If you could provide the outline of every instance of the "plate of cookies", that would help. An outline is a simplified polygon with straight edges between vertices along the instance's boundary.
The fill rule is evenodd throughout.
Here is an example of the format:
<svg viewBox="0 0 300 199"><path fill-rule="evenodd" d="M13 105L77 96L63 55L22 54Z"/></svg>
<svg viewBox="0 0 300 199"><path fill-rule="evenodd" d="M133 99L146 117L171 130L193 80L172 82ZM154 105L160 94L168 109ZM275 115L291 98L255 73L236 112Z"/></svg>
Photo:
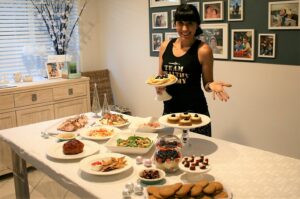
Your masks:
<svg viewBox="0 0 300 199"><path fill-rule="evenodd" d="M163 73L165 74L153 76L147 79L146 84L151 85L157 87L163 87L171 85L177 82L177 77L171 74Z"/></svg>
<svg viewBox="0 0 300 199"><path fill-rule="evenodd" d="M159 118L159 122L164 125L170 127L184 129L191 129L199 127L204 126L210 123L210 119L208 116L201 114L197 113L181 112L179 113L175 113L164 115Z"/></svg>
<svg viewBox="0 0 300 199"><path fill-rule="evenodd" d="M187 156L183 157L179 165L180 170L184 171L185 172L194 174L201 173L205 173L211 170L211 166L209 162L209 159L203 155L199 156L195 156L193 155L191 156Z"/></svg>
<svg viewBox="0 0 300 199"><path fill-rule="evenodd" d="M207 198L232 199L232 193L226 188L224 186L221 182L217 181L209 181L205 179L202 179L195 183L183 183L179 182L167 185L157 186L148 186L147 189L148 198L159 198L163 199L172 198Z"/></svg>

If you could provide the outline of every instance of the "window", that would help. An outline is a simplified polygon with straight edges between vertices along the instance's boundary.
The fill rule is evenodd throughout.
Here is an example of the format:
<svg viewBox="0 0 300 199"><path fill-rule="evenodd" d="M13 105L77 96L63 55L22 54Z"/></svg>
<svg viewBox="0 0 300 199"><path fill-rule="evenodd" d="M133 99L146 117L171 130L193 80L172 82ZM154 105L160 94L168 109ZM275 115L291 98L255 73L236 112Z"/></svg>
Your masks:
<svg viewBox="0 0 300 199"><path fill-rule="evenodd" d="M47 55L55 53L52 42L44 22L30 0L1 0L0 3L0 81L4 74L7 78L11 78L14 72L20 72L23 74L29 74L35 76L43 75L46 60L47 62ZM76 26L69 44L69 51L79 52L79 38L78 27ZM77 0L75 0L70 19L75 21L77 17Z"/></svg>

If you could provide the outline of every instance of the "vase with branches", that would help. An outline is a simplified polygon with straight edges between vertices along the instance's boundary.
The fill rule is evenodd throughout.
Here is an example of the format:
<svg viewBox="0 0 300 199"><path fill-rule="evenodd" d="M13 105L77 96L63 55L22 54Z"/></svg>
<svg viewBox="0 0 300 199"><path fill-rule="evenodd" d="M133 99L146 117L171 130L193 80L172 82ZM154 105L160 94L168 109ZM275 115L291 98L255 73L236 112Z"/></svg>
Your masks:
<svg viewBox="0 0 300 199"><path fill-rule="evenodd" d="M71 15L72 11L77 0L30 0L45 24L48 32L53 44L53 46L57 55L62 55L66 54L68 49L70 40L81 15L87 4L87 0L85 0L81 9L78 15L75 20L76 21L71 21Z"/></svg>

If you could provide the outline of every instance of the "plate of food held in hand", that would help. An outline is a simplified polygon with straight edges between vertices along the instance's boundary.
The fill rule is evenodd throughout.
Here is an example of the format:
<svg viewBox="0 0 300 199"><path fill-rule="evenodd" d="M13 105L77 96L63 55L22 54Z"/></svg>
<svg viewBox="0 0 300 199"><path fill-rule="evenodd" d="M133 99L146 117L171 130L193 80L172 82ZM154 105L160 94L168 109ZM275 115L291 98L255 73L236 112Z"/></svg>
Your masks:
<svg viewBox="0 0 300 199"><path fill-rule="evenodd" d="M103 125L107 125L117 127L123 127L130 124L129 120L121 114L110 113L106 113L102 118L98 120L99 124Z"/></svg>
<svg viewBox="0 0 300 199"><path fill-rule="evenodd" d="M157 137L157 134L143 133L135 132L137 133L128 133L124 132L116 135L109 140L105 145L110 151L114 152L132 154L144 154L148 152L156 141Z"/></svg>
<svg viewBox="0 0 300 199"><path fill-rule="evenodd" d="M118 133L120 133L120 129L117 128L112 126L104 125L100 125L102 126L96 126L85 128L79 131L80 135L80 136L86 139L95 140L106 140L112 137Z"/></svg>
<svg viewBox="0 0 300 199"><path fill-rule="evenodd" d="M187 172L188 173L205 173L211 170L211 166L209 162L209 159L203 155L199 156L195 156L194 155L190 156L187 156L183 157L179 165L179 168L183 171Z"/></svg>
<svg viewBox="0 0 300 199"><path fill-rule="evenodd" d="M77 159L85 157L93 154L98 152L99 150L99 145L93 141L83 140L82 140L73 139L68 141L56 143L48 148L47 153L48 156L57 159Z"/></svg>
<svg viewBox="0 0 300 199"><path fill-rule="evenodd" d="M204 126L210 123L210 118L207 116L202 114L196 113L183 112L179 113L175 113L164 115L159 118L159 122L164 125L169 127L185 129L190 129L199 127Z"/></svg>
<svg viewBox="0 0 300 199"><path fill-rule="evenodd" d="M99 154L91 156L88 157L81 160L79 164L80 169L85 172L90 174L97 175L112 175L120 173L126 171L132 167L133 163L130 157L127 156L122 154L116 153L106 153L104 154Z"/></svg>
<svg viewBox="0 0 300 199"><path fill-rule="evenodd" d="M164 87L170 85L171 85L177 82L177 77L171 74L169 74L163 73L165 74L153 76L147 79L146 83L153 86L158 87Z"/></svg>

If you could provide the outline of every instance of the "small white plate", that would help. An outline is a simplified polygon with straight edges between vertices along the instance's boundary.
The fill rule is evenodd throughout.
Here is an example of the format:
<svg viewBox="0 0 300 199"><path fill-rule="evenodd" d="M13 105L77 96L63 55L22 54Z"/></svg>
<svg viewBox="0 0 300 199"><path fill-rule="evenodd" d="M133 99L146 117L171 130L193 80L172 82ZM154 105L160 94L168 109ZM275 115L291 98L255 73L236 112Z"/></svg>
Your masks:
<svg viewBox="0 0 300 199"><path fill-rule="evenodd" d="M120 129L116 128L112 126L102 125L104 126L97 126L86 128L83 129L79 131L81 137L88 139L95 140L105 140L110 138L116 135L116 134L121 132ZM90 133L92 131L99 130L101 129L106 129L108 131L112 131L112 134L108 136L91 136Z"/></svg>
<svg viewBox="0 0 300 199"><path fill-rule="evenodd" d="M109 124L105 121L107 120L102 120L102 118L97 120L96 119L96 123L100 125L104 125L118 127L118 128L120 127L124 127L130 124L130 122L128 118L126 118L127 117L121 114L116 114L112 113L110 114L117 115L122 115L124 119L128 120L127 121L127 122L119 124Z"/></svg>
<svg viewBox="0 0 300 199"><path fill-rule="evenodd" d="M195 169L196 170L190 170L190 168L185 167L184 164L181 163L185 160L184 159L183 157L179 164L179 166L180 170L181 170L188 173L197 174L205 173L211 170L211 165L207 165L206 168L207 169L200 169L200 166L196 166Z"/></svg>
<svg viewBox="0 0 300 199"><path fill-rule="evenodd" d="M164 171L160 169L154 168L148 168L144 169L143 168L140 172L139 170L138 176L141 181L147 183L151 183L159 181L164 179L166 175ZM159 174L160 177L155 179L148 179L141 177L141 176L144 171L148 171L151 170L156 170L160 173Z"/></svg>
<svg viewBox="0 0 300 199"><path fill-rule="evenodd" d="M105 145L110 151L114 152L130 154L144 154L148 152L152 147L156 141L157 137L157 134L143 133L135 132L137 133L125 133L125 132L116 135L109 140ZM127 147L117 146L117 140L120 139L126 139L131 136L135 136L133 135L143 137L148 137L152 142L150 146L146 148L132 147Z"/></svg>
<svg viewBox="0 0 300 199"><path fill-rule="evenodd" d="M56 134L56 138L58 138L60 140L70 140L76 138L77 135L75 133L69 132L65 132L61 133L60 132L57 136Z"/></svg>
<svg viewBox="0 0 300 199"><path fill-rule="evenodd" d="M132 167L133 163L131 158L125 155L117 153L107 153L103 154L99 154L91 156L88 157L81 160L79 164L79 168L83 171L89 174L96 175L100 175L104 176L117 174L122 172L126 171ZM91 164L94 162L104 160L109 158L111 157L119 158L121 157L125 157L126 163L125 167L118 169L113 170L106 172L104 172L92 170L92 168Z"/></svg>
<svg viewBox="0 0 300 199"><path fill-rule="evenodd" d="M96 142L84 140L80 140L84 145L83 152L78 154L70 155L65 155L63 152L63 145L67 142L60 142L55 144L48 148L47 153L48 156L57 159L77 159L85 157L93 154L98 152L99 150L99 144L96 143Z"/></svg>

